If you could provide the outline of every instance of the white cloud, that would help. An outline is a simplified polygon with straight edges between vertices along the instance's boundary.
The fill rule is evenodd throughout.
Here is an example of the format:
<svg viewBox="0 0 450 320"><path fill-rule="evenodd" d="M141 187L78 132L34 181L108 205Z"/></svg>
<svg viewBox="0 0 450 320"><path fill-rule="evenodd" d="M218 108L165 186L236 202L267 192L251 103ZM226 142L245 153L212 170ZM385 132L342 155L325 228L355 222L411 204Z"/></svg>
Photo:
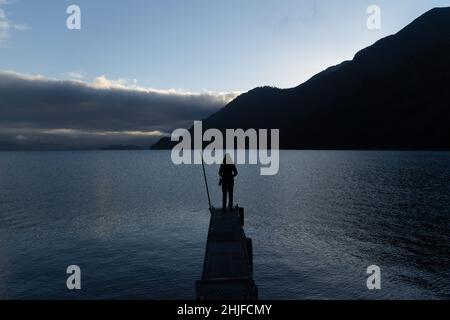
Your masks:
<svg viewBox="0 0 450 320"><path fill-rule="evenodd" d="M0 43L4 42L9 35L9 31L11 27L10 24L10 23L4 10L1 6L5 4L7 2L4 0L0 0Z"/></svg>
<svg viewBox="0 0 450 320"><path fill-rule="evenodd" d="M68 73L67 72L67 76L72 79L82 79L84 78L84 74L82 72L78 71L72 71Z"/></svg>
<svg viewBox="0 0 450 320"><path fill-rule="evenodd" d="M15 30L20 31L27 31L31 29L30 27L24 24L14 24L13 27Z"/></svg>
<svg viewBox="0 0 450 320"><path fill-rule="evenodd" d="M121 79L113 80L106 78L107 77L103 75L98 77L91 83L91 87L98 89L137 89L135 88L131 88L132 86L127 79Z"/></svg>
<svg viewBox="0 0 450 320"><path fill-rule="evenodd" d="M17 72L8 70L0 70L0 76L8 76L13 77L24 80L33 81L37 81L42 80L40 81L49 80L56 80L47 78L42 75L34 75L22 73Z"/></svg>
<svg viewBox="0 0 450 320"><path fill-rule="evenodd" d="M35 133L39 133L53 135L61 135L66 136L64 135L75 136L108 136L112 137L117 136L146 137L159 137L164 136L162 132L158 130L150 131L98 131L100 132L95 131L91 131L70 129L50 129L48 130L34 130L34 134ZM31 129L28 133L33 132Z"/></svg>
<svg viewBox="0 0 450 320"><path fill-rule="evenodd" d="M6 10L5 12L4 6L9 3L8 2L7 0L0 0L0 45L4 44L6 41L10 36L12 30L21 31L26 31L30 29L31 28L26 25L21 23L13 23L8 16Z"/></svg>
<svg viewBox="0 0 450 320"><path fill-rule="evenodd" d="M207 91L205 90L201 92L191 92L180 88L176 89L175 88L165 89L158 89L140 86L136 79L120 78L115 80L111 79L108 79L104 74L94 79L94 81L89 84L92 88L99 89L114 89L135 91L139 92L148 93L152 93L164 95L187 96L194 96L207 95L215 98L222 101L223 103L227 103L234 99L238 96L244 92L239 91L229 92L219 92Z"/></svg>

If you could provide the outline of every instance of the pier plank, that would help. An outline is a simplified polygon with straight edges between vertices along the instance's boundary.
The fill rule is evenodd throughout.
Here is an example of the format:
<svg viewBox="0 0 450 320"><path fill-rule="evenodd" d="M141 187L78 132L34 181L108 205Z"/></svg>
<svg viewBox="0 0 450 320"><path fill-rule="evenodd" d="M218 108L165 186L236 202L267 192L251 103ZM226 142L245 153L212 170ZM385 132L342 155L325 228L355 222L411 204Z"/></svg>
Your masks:
<svg viewBox="0 0 450 320"><path fill-rule="evenodd" d="M223 213L222 209L210 208L211 217L208 235L202 275L202 279L196 283L197 299L204 300L211 300L230 299L235 300L246 299L250 300L257 299L257 289L252 276L253 271L252 260L252 248L248 246L249 241L245 235L243 227L243 208L236 207Z"/></svg>

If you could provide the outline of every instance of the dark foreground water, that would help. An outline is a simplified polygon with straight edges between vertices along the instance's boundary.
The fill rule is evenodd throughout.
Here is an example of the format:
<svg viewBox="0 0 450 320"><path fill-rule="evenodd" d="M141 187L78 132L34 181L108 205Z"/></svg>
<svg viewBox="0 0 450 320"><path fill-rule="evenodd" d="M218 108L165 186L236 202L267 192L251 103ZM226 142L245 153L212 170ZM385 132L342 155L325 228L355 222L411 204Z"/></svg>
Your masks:
<svg viewBox="0 0 450 320"><path fill-rule="evenodd" d="M201 166L172 166L169 151L104 152L84 152L0 153L0 298L40 299L47 298L136 298L166 299L194 298L194 281L200 277L209 218ZM435 299L450 298L450 153L412 152L324 152L282 151L279 176L260 177L258 166L239 166L235 200L246 209L246 232L254 241L254 275L262 299L425 298ZM74 263L82 268L82 291L75 292L66 290L66 267ZM366 268L373 264L381 266L382 290L370 292L366 286ZM207 167L214 202L220 204L220 193L216 176L217 166Z"/></svg>

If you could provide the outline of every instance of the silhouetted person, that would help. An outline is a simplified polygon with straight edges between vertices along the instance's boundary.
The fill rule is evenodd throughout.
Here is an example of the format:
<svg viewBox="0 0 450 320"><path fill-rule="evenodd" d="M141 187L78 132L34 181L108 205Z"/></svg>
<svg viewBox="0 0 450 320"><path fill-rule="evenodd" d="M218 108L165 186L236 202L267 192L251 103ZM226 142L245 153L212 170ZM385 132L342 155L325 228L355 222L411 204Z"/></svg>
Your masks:
<svg viewBox="0 0 450 320"><path fill-rule="evenodd" d="M230 155L226 154L224 158L223 162L220 167L219 174L221 178L220 183L222 187L223 197L223 211L226 211L226 206L227 194L228 192L229 204L229 209L232 210L233 204L233 198L234 178L238 173L236 167L233 162Z"/></svg>

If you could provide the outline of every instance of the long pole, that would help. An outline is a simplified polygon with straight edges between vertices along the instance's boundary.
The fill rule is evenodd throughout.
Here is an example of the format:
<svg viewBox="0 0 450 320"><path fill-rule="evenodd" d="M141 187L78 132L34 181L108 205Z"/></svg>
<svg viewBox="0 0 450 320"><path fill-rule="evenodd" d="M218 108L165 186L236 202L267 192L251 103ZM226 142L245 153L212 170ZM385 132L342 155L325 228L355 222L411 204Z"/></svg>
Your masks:
<svg viewBox="0 0 450 320"><path fill-rule="evenodd" d="M206 188L208 200L209 205L209 209L211 209L212 208L211 203L209 191L207 180L205 169L203 157L203 153L204 152L200 151L201 152L201 156L203 172Z"/></svg>

